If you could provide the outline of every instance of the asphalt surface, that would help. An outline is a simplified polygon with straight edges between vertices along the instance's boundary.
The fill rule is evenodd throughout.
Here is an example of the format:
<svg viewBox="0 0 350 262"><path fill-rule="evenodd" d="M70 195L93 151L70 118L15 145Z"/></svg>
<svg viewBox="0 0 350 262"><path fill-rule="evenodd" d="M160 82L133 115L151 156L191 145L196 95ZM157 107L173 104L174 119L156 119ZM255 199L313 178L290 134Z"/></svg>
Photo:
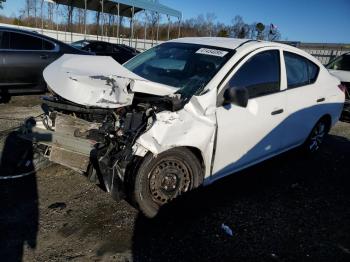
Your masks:
<svg viewBox="0 0 350 262"><path fill-rule="evenodd" d="M223 179L207 187L192 192L163 208L157 218L151 220L146 218L123 201L115 202L98 187L87 182L86 178L58 165L51 165L31 175L22 178L7 180L0 180L0 261L220 261L350 261L350 124L338 123L332 130L319 153L311 157L302 154L300 150L294 150L258 165ZM10 119L33 115L40 112L36 97L15 99L9 104L0 106L0 132L15 127L21 122ZM11 144L11 140L8 136L0 141L4 158L4 152L13 160L25 144ZM227 225L232 231L232 237L222 229L222 224ZM28 164L26 168L33 171L34 167Z"/></svg>

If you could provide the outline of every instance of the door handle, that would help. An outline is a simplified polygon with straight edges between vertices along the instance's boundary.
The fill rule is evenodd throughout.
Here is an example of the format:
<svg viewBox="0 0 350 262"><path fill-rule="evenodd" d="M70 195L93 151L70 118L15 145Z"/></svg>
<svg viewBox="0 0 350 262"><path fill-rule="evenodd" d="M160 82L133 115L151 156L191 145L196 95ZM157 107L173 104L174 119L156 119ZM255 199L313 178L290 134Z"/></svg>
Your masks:
<svg viewBox="0 0 350 262"><path fill-rule="evenodd" d="M40 55L40 59L48 59L50 57L47 55Z"/></svg>
<svg viewBox="0 0 350 262"><path fill-rule="evenodd" d="M319 103L325 101L325 98L319 98L318 100L317 98L317 103Z"/></svg>
<svg viewBox="0 0 350 262"><path fill-rule="evenodd" d="M283 113L285 111L283 109L279 109L277 110L276 110L272 112L271 111L271 115L275 115Z"/></svg>

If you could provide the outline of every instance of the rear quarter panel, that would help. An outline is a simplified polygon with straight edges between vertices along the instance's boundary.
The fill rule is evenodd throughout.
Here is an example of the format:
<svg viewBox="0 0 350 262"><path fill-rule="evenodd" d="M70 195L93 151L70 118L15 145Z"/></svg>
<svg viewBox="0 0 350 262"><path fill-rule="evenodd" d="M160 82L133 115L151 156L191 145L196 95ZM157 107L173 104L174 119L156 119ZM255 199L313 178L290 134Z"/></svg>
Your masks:
<svg viewBox="0 0 350 262"><path fill-rule="evenodd" d="M325 101L324 106L320 108L322 114L330 114L332 121L332 126L338 121L342 111L344 104L345 99L345 95L338 86L341 81L334 76L330 74L326 68L322 66L320 69L319 78L319 88L320 92L319 96L324 96L326 100Z"/></svg>

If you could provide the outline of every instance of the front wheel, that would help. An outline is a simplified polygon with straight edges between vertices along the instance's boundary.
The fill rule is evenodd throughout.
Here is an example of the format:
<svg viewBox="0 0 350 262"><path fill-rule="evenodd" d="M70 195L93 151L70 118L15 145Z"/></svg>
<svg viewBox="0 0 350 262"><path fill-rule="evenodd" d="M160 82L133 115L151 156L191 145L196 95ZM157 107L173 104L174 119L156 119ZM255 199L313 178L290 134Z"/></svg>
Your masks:
<svg viewBox="0 0 350 262"><path fill-rule="evenodd" d="M187 148L174 148L162 153L155 157L151 154L146 155L136 173L133 195L133 201L142 212L148 217L154 217L158 212L160 207L175 198L199 186L203 181L203 169L197 157Z"/></svg>
<svg viewBox="0 0 350 262"><path fill-rule="evenodd" d="M319 150L320 147L324 140L324 139L328 132L329 128L329 124L327 120L328 119L322 118L316 124L312 130L307 140L305 141L304 146L305 150L310 153L313 153Z"/></svg>

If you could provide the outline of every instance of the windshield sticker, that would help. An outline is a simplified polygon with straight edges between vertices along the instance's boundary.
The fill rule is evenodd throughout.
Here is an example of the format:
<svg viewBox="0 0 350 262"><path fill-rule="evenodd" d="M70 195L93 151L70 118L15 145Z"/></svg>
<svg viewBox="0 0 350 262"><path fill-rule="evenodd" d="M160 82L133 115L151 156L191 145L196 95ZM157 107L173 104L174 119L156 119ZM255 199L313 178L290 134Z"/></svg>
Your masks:
<svg viewBox="0 0 350 262"><path fill-rule="evenodd" d="M229 52L220 50L215 49L201 48L195 53L199 54L210 55L214 56L223 57Z"/></svg>

